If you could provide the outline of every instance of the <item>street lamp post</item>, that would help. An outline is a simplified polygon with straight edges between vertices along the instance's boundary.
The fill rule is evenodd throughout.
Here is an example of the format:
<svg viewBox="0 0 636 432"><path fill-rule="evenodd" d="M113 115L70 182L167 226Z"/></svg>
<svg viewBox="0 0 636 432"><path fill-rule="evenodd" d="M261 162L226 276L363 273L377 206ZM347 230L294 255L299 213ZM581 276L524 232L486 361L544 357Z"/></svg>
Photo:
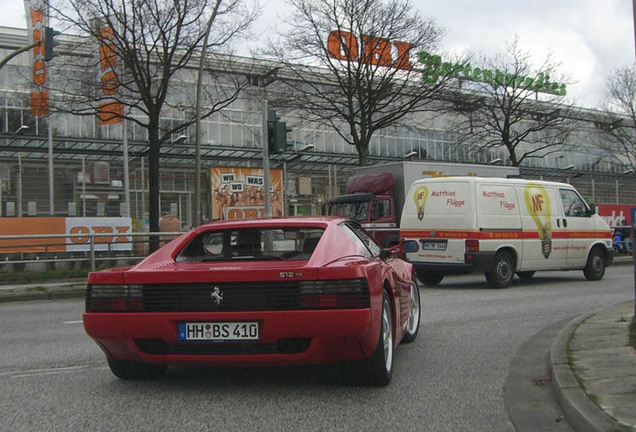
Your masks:
<svg viewBox="0 0 636 432"><path fill-rule="evenodd" d="M263 187L264 203L265 217L271 217L272 215L270 195L270 175L268 137L268 103L266 87L275 81L279 70L279 68L274 68L257 78L257 85L261 90L260 94L262 102L261 107L261 115L262 119L261 128L261 137L263 152Z"/></svg>
<svg viewBox="0 0 636 432"><path fill-rule="evenodd" d="M17 157L18 157L18 165L17 188L17 217L22 217L22 153L20 152ZM21 131L29 129L29 126L23 124L14 132L14 136L20 133ZM10 145L18 138L14 138L9 144Z"/></svg>
<svg viewBox="0 0 636 432"><path fill-rule="evenodd" d="M265 217L272 217L269 188L270 184L269 149L268 142L268 101L265 86L261 86L262 92L262 104L261 109L262 123L261 127L263 155L263 187L264 203Z"/></svg>

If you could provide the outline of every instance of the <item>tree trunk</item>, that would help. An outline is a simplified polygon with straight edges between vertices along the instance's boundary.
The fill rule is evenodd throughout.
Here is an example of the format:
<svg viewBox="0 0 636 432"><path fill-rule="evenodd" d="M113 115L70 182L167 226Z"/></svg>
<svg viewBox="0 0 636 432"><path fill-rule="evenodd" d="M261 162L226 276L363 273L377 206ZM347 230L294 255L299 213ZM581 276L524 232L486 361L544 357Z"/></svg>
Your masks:
<svg viewBox="0 0 636 432"><path fill-rule="evenodd" d="M367 158L369 153L368 146L360 145L357 146L357 148L359 156L359 166L366 166L367 164Z"/></svg>

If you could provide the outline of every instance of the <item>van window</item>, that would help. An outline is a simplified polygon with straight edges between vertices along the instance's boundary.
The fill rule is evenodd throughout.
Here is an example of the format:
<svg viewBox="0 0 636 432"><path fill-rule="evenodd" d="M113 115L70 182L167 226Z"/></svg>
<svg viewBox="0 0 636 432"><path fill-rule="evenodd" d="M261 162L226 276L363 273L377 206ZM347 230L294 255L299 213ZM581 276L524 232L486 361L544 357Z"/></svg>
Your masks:
<svg viewBox="0 0 636 432"><path fill-rule="evenodd" d="M565 216L570 217L586 217L590 215L588 208L584 200L580 197L576 191L568 189L560 189L560 194L563 205L564 211Z"/></svg>

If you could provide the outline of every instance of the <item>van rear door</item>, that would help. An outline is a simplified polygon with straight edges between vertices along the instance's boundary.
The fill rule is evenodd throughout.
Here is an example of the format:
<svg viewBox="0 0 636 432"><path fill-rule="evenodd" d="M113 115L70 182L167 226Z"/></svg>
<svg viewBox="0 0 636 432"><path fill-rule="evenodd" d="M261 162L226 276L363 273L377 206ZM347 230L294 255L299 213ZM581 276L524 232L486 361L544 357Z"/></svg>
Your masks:
<svg viewBox="0 0 636 432"><path fill-rule="evenodd" d="M480 233L480 251L496 251L503 247L512 247L519 256L522 252L522 225L518 199L513 185L490 179L478 185L476 201L478 205L478 225Z"/></svg>

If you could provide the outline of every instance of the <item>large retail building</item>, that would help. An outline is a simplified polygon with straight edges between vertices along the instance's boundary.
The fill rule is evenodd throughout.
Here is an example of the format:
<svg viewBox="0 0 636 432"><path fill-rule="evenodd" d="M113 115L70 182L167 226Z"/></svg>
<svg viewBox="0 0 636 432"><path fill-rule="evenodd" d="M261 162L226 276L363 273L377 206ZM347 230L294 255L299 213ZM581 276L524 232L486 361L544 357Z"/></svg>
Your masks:
<svg viewBox="0 0 636 432"><path fill-rule="evenodd" d="M27 51L15 57L0 69L0 217L108 217L129 216L138 221L137 230L144 230L143 221L148 218L147 141L145 130L131 125L100 125L98 118L56 113L34 118L30 108L32 65ZM358 155L354 147L347 144L333 131L309 125L300 126L292 113L287 113L285 120L293 127L289 137L293 143L289 150L270 157L270 167L280 183L281 212L285 214L320 214L325 203L331 197L345 192L347 180L358 163ZM565 149L542 158L525 161L520 168L522 177L571 182L591 202L607 204L636 204L636 188L633 175L590 149L594 140L589 139L597 130L602 111L576 109L581 129L572 135ZM214 172L223 174L226 167L256 172L263 166L259 93L247 91L227 108L202 121L203 139L201 146L201 193L202 213L205 219L213 218ZM374 135L368 160L372 164L402 160L408 155L413 160L487 164L497 160L504 164L508 159L502 151L490 151L481 155L478 160L470 159L455 136L448 131L443 117L423 126L386 129ZM160 199L161 213L176 215L184 228L193 225L194 183L194 130L185 130L162 149ZM26 30L0 27L0 59L29 44ZM183 82L183 90L194 92L194 82ZM166 123L178 117L178 113L166 111ZM50 63L50 73L55 74L55 60Z"/></svg>

